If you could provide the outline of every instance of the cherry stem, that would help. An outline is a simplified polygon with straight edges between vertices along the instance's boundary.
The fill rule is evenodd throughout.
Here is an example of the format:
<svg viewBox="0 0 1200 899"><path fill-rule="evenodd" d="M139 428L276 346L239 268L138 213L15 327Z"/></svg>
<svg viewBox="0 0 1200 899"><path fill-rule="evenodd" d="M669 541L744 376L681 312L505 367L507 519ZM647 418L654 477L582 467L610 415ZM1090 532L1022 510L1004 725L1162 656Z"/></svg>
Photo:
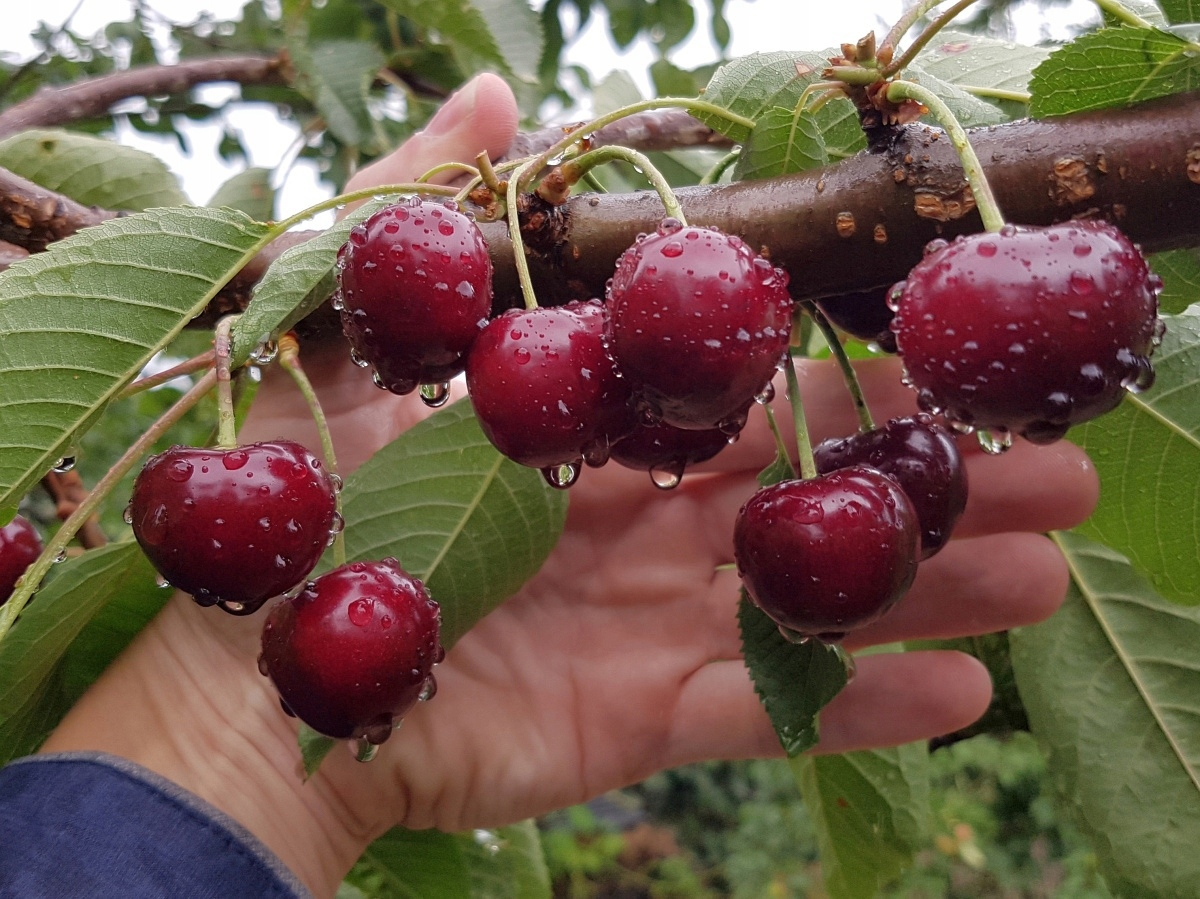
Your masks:
<svg viewBox="0 0 1200 899"><path fill-rule="evenodd" d="M796 466L792 463L790 450L780 429L773 409L769 403L762 407L766 416L769 428L774 436L778 457L788 462L793 477L797 477Z"/></svg>
<svg viewBox="0 0 1200 899"><path fill-rule="evenodd" d="M891 101L914 100L927 107L945 130L959 156L965 175L973 195L985 229L990 232L997 232L1005 225L1005 220L985 175L979 159L970 143L965 131L947 104L933 92L923 86L907 81L894 81L887 88L887 99Z"/></svg>
<svg viewBox="0 0 1200 899"><path fill-rule="evenodd" d="M486 152L482 152L476 157L477 175L479 181L498 197L504 193L495 168Z"/></svg>
<svg viewBox="0 0 1200 899"><path fill-rule="evenodd" d="M1117 0L1093 0L1096 6L1103 12L1107 13L1122 23L1139 28L1154 28L1153 24L1125 6Z"/></svg>
<svg viewBox="0 0 1200 899"><path fill-rule="evenodd" d="M877 58L880 53L894 52L896 47L904 36L916 23L924 15L943 1L941 0L922 0L906 10L891 28L877 49Z"/></svg>
<svg viewBox="0 0 1200 899"><path fill-rule="evenodd" d="M798 460L801 478L807 480L816 477L817 473L812 446L795 367L795 359L789 350L785 370L788 398L792 410L798 450Z"/></svg>
<svg viewBox="0 0 1200 899"><path fill-rule="evenodd" d="M821 332L830 349L832 356L838 364L851 397L859 423L860 431L865 432L873 430L875 426L859 380L836 330L814 302L804 299L799 304L810 316Z"/></svg>
<svg viewBox="0 0 1200 899"><path fill-rule="evenodd" d="M197 383L154 422L125 452L98 482L48 542L43 552L30 566L19 580L13 593L6 604L0 607L0 640L4 639L12 625L52 566L65 553L67 545L92 516L99 506L120 483L125 476L165 433L181 419L215 386L217 379L215 370L209 370Z"/></svg>
<svg viewBox="0 0 1200 899"><path fill-rule="evenodd" d="M447 172L454 172L460 174L464 174L477 179L481 175L478 169L468 164L455 161L440 164L428 170L417 179L418 183L426 186L430 179L440 174Z"/></svg>
<svg viewBox="0 0 1200 899"><path fill-rule="evenodd" d="M740 157L740 151L731 151L724 156L707 172L703 176L698 183L701 185L710 185L717 184L723 176L737 161Z"/></svg>
<svg viewBox="0 0 1200 899"><path fill-rule="evenodd" d="M200 354L161 372L141 378L125 387L118 395L118 399L128 398L146 390L162 385L178 377L187 375L210 367L214 364L215 354L213 350L208 350Z"/></svg>
<svg viewBox="0 0 1200 899"><path fill-rule="evenodd" d="M618 160L628 162L643 174L660 197L664 207L666 216L677 220L686 227L687 223L679 202L671 186L649 159L644 154L629 148L618 146L608 146L587 152L572 160L563 163L559 168L567 184L577 183L584 174L597 166Z"/></svg>
<svg viewBox="0 0 1200 899"><path fill-rule="evenodd" d="M339 480L338 465L330 429L317 393L302 367L299 354L299 342L294 332L288 332L279 339L279 362L292 378L306 401L320 438L325 465L330 475ZM344 528L336 532L333 548L335 566L342 566L347 562L344 534ZM342 512L341 489L335 491L335 511L340 518Z"/></svg>
<svg viewBox="0 0 1200 899"><path fill-rule="evenodd" d="M509 179L506 188L506 207L507 223L511 242L513 246L513 257L526 310L538 309L538 305L527 260L518 210L519 185L528 172L535 166L540 166L539 157L527 162L517 169Z"/></svg>
<svg viewBox="0 0 1200 899"><path fill-rule="evenodd" d="M234 449L237 445L237 431L235 407L232 390L231 375L232 326L240 316L233 315L222 318L218 323L215 330L214 345L215 369L217 381L218 425L217 446L222 449Z"/></svg>
<svg viewBox="0 0 1200 899"><path fill-rule="evenodd" d="M978 0L959 0L936 18L922 32L911 45L907 47L902 55L889 62L880 72L881 78L887 78L903 70L935 36L956 18L964 10L974 4ZM929 3L927 7L921 14L937 5L937 3ZM885 41L885 47L893 35L891 31Z"/></svg>

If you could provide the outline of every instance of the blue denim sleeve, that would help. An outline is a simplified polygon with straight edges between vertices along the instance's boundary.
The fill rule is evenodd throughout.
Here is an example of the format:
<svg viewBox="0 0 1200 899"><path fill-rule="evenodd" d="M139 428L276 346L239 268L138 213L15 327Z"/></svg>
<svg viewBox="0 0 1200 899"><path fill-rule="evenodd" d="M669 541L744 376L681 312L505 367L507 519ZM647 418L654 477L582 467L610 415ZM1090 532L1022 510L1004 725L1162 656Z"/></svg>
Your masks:
<svg viewBox="0 0 1200 899"><path fill-rule="evenodd" d="M23 758L0 770L0 896L4 899L38 899L42 897L92 897L212 899L310 899L311 894L258 839L230 818L184 789L129 761L99 753L64 753Z"/></svg>

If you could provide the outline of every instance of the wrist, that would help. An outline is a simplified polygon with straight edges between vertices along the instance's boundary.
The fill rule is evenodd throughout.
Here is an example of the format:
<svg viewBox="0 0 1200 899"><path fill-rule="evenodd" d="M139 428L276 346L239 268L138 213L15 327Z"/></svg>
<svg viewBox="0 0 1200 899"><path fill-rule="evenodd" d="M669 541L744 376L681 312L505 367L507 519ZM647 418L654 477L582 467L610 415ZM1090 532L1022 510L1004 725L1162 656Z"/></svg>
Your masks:
<svg viewBox="0 0 1200 899"><path fill-rule="evenodd" d="M295 723L281 712L275 692L266 678L247 678L243 667L252 665L261 622L258 616L237 619L200 608L178 595L69 713L43 747L42 752L99 751L125 758L171 781L230 816L261 841L318 896L333 896L345 873L373 838L386 828L380 810L342 788L360 783L337 773L347 767L361 768L345 753L334 752L318 774L306 781L301 773Z"/></svg>

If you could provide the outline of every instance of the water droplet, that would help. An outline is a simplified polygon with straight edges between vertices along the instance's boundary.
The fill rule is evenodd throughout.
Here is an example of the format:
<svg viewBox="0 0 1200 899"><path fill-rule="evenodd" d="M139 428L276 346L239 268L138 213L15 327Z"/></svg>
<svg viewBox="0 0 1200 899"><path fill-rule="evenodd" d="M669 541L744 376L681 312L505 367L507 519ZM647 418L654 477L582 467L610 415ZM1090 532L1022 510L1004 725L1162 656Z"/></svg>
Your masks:
<svg viewBox="0 0 1200 899"><path fill-rule="evenodd" d="M133 518L132 505L132 501L125 506L122 514L122 518L126 524L132 524Z"/></svg>
<svg viewBox="0 0 1200 899"><path fill-rule="evenodd" d="M423 403L430 408L437 408L445 405L449 398L450 394L450 384L446 382L433 384L422 384L419 388L419 395Z"/></svg>
<svg viewBox="0 0 1200 899"><path fill-rule="evenodd" d="M344 530L345 524L344 518L339 512L334 512L331 518L330 527L330 534L336 534L340 533Z"/></svg>
<svg viewBox="0 0 1200 899"><path fill-rule="evenodd" d="M353 364L360 368L365 368L369 366L369 361L361 355L355 349L351 349L350 354L350 358Z"/></svg>
<svg viewBox="0 0 1200 899"><path fill-rule="evenodd" d="M257 610L258 606L252 606L240 601L228 600L217 600L216 605L226 613L237 616L242 616L250 614Z"/></svg>
<svg viewBox="0 0 1200 899"><path fill-rule="evenodd" d="M355 743L354 747L356 760L363 763L369 762L374 759L378 752L379 747L378 744L373 743L364 738L359 738Z"/></svg>
<svg viewBox="0 0 1200 899"><path fill-rule="evenodd" d="M676 488L681 482L685 466L683 462L673 460L653 466L648 471L653 484L658 488L664 490L670 490Z"/></svg>
<svg viewBox="0 0 1200 899"><path fill-rule="evenodd" d="M334 311L340 312L345 309L344 293L340 289L335 291L331 299L331 305Z"/></svg>
<svg viewBox="0 0 1200 899"><path fill-rule="evenodd" d="M347 616L351 623L359 627L363 627L367 625L373 620L374 600L364 598L353 601L347 606Z"/></svg>
<svg viewBox="0 0 1200 899"><path fill-rule="evenodd" d="M250 361L254 364L260 366L265 366L274 361L278 353L278 344L273 340L268 339L259 344L250 354Z"/></svg>
<svg viewBox="0 0 1200 899"><path fill-rule="evenodd" d="M991 429L987 428L981 428L975 433L979 444L985 453L993 455L998 455L1008 450L1013 444L1012 432L1004 428Z"/></svg>
<svg viewBox="0 0 1200 899"><path fill-rule="evenodd" d="M556 489L569 489L578 479L581 467L577 461L544 468L541 471L544 478L550 486Z"/></svg>
<svg viewBox="0 0 1200 899"><path fill-rule="evenodd" d="M155 582L157 587L160 589L168 589L172 586L166 578L160 574L156 576Z"/></svg>
<svg viewBox="0 0 1200 899"><path fill-rule="evenodd" d="M779 632L784 639L791 643L798 645L803 645L809 642L812 636L798 632L779 624L778 628Z"/></svg>
<svg viewBox="0 0 1200 899"><path fill-rule="evenodd" d="M454 223L443 218L438 224L438 231L444 236L449 237L454 235L456 230Z"/></svg>
<svg viewBox="0 0 1200 899"><path fill-rule="evenodd" d="M503 844L497 834L493 831L481 828L473 831L473 838L477 845L490 855L496 855L501 851Z"/></svg>
<svg viewBox="0 0 1200 899"><path fill-rule="evenodd" d="M57 554L54 556L53 561L55 563L60 563L64 562L67 558L67 552L65 548L59 550Z"/></svg>
<svg viewBox="0 0 1200 899"><path fill-rule="evenodd" d="M73 470L76 465L76 457L73 455L67 455L60 458L53 467L54 474L65 474Z"/></svg>
<svg viewBox="0 0 1200 899"><path fill-rule="evenodd" d="M672 240L665 243L660 249L660 253L667 258L679 258L683 253L683 245L678 241Z"/></svg>
<svg viewBox="0 0 1200 899"><path fill-rule="evenodd" d="M343 488L343 480L340 475L331 472L327 475L331 488L335 495L341 492Z"/></svg>
<svg viewBox="0 0 1200 899"><path fill-rule="evenodd" d="M768 382L759 393L754 396L754 402L760 405L767 405L775 398L775 388L773 382Z"/></svg>
<svg viewBox="0 0 1200 899"><path fill-rule="evenodd" d="M383 389L387 389L387 386L377 369L372 375L372 380L376 387Z"/></svg>
<svg viewBox="0 0 1200 899"><path fill-rule="evenodd" d="M979 241L976 248L977 254L983 257L988 258L994 257L998 251L997 244L989 240Z"/></svg>
<svg viewBox="0 0 1200 899"><path fill-rule="evenodd" d="M521 365L527 364L531 359L531 355L528 349L524 347L517 347L514 351L513 355L516 362Z"/></svg>
<svg viewBox="0 0 1200 899"><path fill-rule="evenodd" d="M425 702L429 701L436 695L437 689L437 683L434 675L430 674L425 679L422 685L421 691L418 695L418 701Z"/></svg>
<svg viewBox="0 0 1200 899"><path fill-rule="evenodd" d="M1132 394L1139 394L1151 388L1155 381L1155 373L1149 361L1143 357L1138 357L1136 364L1136 370L1122 380L1121 385L1125 390Z"/></svg>
<svg viewBox="0 0 1200 899"><path fill-rule="evenodd" d="M249 460L249 454L242 450L234 450L221 455L222 463L225 469L229 471L234 471L239 470L246 465Z"/></svg>

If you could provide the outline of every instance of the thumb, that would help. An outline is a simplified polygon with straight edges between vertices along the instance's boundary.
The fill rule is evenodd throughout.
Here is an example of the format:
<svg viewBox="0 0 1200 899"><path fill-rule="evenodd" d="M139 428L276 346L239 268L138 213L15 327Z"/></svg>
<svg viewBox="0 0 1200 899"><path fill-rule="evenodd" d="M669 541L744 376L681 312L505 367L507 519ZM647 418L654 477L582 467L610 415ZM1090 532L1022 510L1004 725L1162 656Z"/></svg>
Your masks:
<svg viewBox="0 0 1200 899"><path fill-rule="evenodd" d="M390 154L359 171L347 182L347 190L411 181L435 166L449 162L473 163L480 152L487 152L490 158L498 158L506 152L517 132L518 112L514 96L505 81L494 74L485 73L477 76L452 95L426 126ZM431 179L436 182L455 177L455 172L448 172Z"/></svg>

